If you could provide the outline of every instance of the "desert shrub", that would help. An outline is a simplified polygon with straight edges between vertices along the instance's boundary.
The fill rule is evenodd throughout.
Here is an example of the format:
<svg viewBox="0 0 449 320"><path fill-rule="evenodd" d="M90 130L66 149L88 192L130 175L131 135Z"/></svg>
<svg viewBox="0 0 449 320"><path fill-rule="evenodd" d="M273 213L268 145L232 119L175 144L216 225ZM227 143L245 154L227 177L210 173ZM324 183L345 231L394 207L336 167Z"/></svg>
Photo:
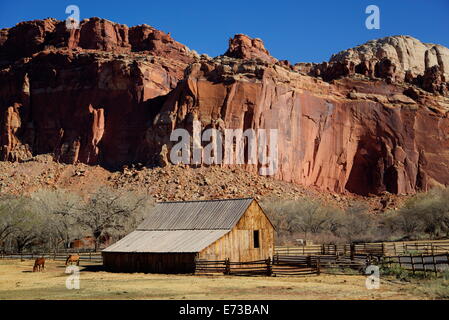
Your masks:
<svg viewBox="0 0 449 320"><path fill-rule="evenodd" d="M314 236L321 235L325 233L329 234L333 232L338 224L337 217L333 208L327 207L316 201L304 198L305 199L291 201L273 200L262 201L261 205L276 227L278 236L285 242L291 241L294 237L302 237L308 239Z"/></svg>
<svg viewBox="0 0 449 320"><path fill-rule="evenodd" d="M395 213L392 213L389 223L396 226L397 230L405 237L410 238L440 238L449 236L449 188L437 188L425 193L419 194L407 201L403 207Z"/></svg>
<svg viewBox="0 0 449 320"><path fill-rule="evenodd" d="M358 240L369 240L375 232L373 230L377 227L377 222L372 216L367 213L367 208L361 204L355 204L345 211L340 209L325 205L317 201L306 198L292 201L274 200L267 199L260 203L276 227L279 240L280 243L292 242L293 239L300 237L322 243L343 243Z"/></svg>
<svg viewBox="0 0 449 320"><path fill-rule="evenodd" d="M380 270L381 275L392 276L402 281L410 281L411 275L412 277L412 272L402 267L398 264L392 264L388 266L382 266Z"/></svg>
<svg viewBox="0 0 449 320"><path fill-rule="evenodd" d="M337 209L307 198L291 201L266 199L261 202L262 207L272 220L277 229L278 243L292 242L296 238L304 238L323 243L335 243L365 241L383 241L403 239L436 238L449 237L449 188L438 188L425 193L418 194L407 201L401 209L380 214L371 214L366 206L361 203L354 203L345 210Z"/></svg>

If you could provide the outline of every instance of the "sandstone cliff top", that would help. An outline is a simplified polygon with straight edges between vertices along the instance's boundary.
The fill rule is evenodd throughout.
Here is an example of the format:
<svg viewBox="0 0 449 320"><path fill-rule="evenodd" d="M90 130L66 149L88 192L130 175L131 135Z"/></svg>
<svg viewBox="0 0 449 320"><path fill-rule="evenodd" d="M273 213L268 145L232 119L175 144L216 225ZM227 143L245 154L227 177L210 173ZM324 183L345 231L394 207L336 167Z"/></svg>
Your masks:
<svg viewBox="0 0 449 320"><path fill-rule="evenodd" d="M365 61L369 62L374 61L379 61L385 58L390 59L399 69L395 71L404 74L408 71L414 76L424 73L426 69L430 68L435 65L439 66L444 75L449 79L449 49L441 45L436 44L424 43L413 37L405 35L400 35L396 36L391 36L369 41L364 44L348 49L332 55L330 62L341 62L348 59L356 64Z"/></svg>

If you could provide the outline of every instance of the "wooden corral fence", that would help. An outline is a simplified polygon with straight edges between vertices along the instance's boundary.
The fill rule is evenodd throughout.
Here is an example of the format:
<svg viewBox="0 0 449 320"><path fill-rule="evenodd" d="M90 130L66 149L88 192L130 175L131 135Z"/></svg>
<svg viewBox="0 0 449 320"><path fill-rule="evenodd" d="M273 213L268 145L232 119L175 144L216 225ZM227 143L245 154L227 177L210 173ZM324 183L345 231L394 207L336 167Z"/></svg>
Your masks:
<svg viewBox="0 0 449 320"><path fill-rule="evenodd" d="M347 256L337 255L318 255L296 256L287 256L275 255L273 258L273 265L292 265L311 266L319 264L321 273L329 273L336 274L348 269L352 269L362 273L365 271L366 266L372 264L372 263L377 264L377 258L364 255L362 256L355 256L351 258Z"/></svg>
<svg viewBox="0 0 449 320"><path fill-rule="evenodd" d="M198 274L204 274L221 273L225 273L226 271L226 260L215 261L209 260L196 260L195 265L195 273Z"/></svg>
<svg viewBox="0 0 449 320"><path fill-rule="evenodd" d="M391 266L395 264L404 269L411 270L414 275L416 271L421 271L425 273L432 272L436 274L439 272L443 272L449 270L449 255L447 252L446 254L428 255L421 254L419 255L413 255L387 256L382 259L381 263L391 268Z"/></svg>
<svg viewBox="0 0 449 320"><path fill-rule="evenodd" d="M89 262L102 263L102 257L100 252L76 252L70 253L62 252L40 253L33 252L11 253L0 252L0 259L12 259L29 260L29 259L33 260L39 257L43 257L47 259L58 261L66 261L67 257L71 254L79 254L80 258L80 262Z"/></svg>
<svg viewBox="0 0 449 320"><path fill-rule="evenodd" d="M322 245L316 244L318 245L314 245L294 246L295 247L287 246L276 246L275 249L275 254L282 256L286 256L293 255L291 256L307 255L311 255L324 254L323 250L324 251L327 248L331 248L331 246L333 251L335 247L334 245Z"/></svg>
<svg viewBox="0 0 449 320"><path fill-rule="evenodd" d="M306 255L364 255L387 256L395 256L413 253L414 254L428 254L433 255L449 253L449 240L424 240L420 241L392 242L363 243L349 244L322 244L299 246L277 246L274 253L284 256L293 255L291 256Z"/></svg>
<svg viewBox="0 0 449 320"><path fill-rule="evenodd" d="M197 260L195 274L205 274L222 273L226 275L245 276L286 276L293 275L297 276L304 275L320 275L320 264L319 259L315 260L309 260L290 262L284 263L283 261L272 259L261 260L245 262L232 262L228 259L220 261L215 261Z"/></svg>

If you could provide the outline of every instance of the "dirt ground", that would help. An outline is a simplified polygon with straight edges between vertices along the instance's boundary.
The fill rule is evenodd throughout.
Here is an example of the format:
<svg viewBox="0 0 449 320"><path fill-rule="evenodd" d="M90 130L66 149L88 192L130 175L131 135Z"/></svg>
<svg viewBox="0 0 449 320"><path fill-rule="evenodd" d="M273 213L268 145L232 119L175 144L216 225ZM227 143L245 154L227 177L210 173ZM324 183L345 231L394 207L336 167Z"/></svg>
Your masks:
<svg viewBox="0 0 449 320"><path fill-rule="evenodd" d="M7 260L0 260L0 299L144 299L202 299L206 300L227 299L277 299L285 300L306 299L355 299L428 299L432 297L418 293L416 284L406 283L391 279L382 279L380 289L370 290L365 288L365 276L351 275L327 275L300 277L241 277L217 275L213 276L137 274L118 274L101 271L101 265L89 264L80 266L80 290L67 290L66 285L66 280L69 275L65 273L64 261L47 261L45 272L32 272L33 261Z"/></svg>

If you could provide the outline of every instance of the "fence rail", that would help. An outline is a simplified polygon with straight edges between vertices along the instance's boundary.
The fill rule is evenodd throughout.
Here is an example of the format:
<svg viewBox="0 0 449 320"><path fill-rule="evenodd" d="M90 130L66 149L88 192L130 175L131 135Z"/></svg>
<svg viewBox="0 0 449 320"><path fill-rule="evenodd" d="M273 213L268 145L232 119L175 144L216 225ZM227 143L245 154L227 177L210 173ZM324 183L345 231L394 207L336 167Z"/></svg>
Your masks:
<svg viewBox="0 0 449 320"><path fill-rule="evenodd" d="M321 273L330 273L334 274L339 271L342 271L346 269L351 269L356 270L362 274L365 270L366 266L374 262L372 257L366 256L356 256L351 259L351 258L339 255L322 255L294 256L287 256L275 255L273 258L273 263L276 265L295 265L305 267L309 267L314 265L319 264Z"/></svg>
<svg viewBox="0 0 449 320"><path fill-rule="evenodd" d="M56 252L58 253L36 253L30 252L32 253L0 253L0 259L12 259L29 260L29 259L33 260L39 257L43 257L49 259L57 261L65 261L69 255L75 253ZM102 263L102 257L100 252L87 252L81 253L77 253L80 257L80 261L85 261Z"/></svg>
<svg viewBox="0 0 449 320"><path fill-rule="evenodd" d="M195 274L204 274L219 273L233 275L298 275L317 274L329 272L334 273L339 270L348 269L362 271L369 263L373 263L373 259L380 263L389 266L396 264L413 272L420 271L438 273L449 269L449 240L390 242L347 244L336 245L332 244L310 245L291 247L284 246L275 248L275 253L272 259L244 262L232 262L228 260L215 261L197 260L195 264ZM68 250L61 252L47 252L43 253L29 252L0 252L0 259L34 259L42 256L48 259L65 261L69 254L79 253L81 262L102 263L101 252L95 252L91 250Z"/></svg>
<svg viewBox="0 0 449 320"><path fill-rule="evenodd" d="M298 262L285 264L279 262L271 259L243 262L232 262L228 259L220 261L197 260L195 273L198 274L222 273L226 275L245 276L274 276L305 275L320 274L320 267L319 260L311 261L303 263Z"/></svg>
<svg viewBox="0 0 449 320"><path fill-rule="evenodd" d="M279 246L275 247L275 254L286 256L291 255L295 256L304 255L364 255L387 256L391 256L406 255L411 253L416 254L433 255L449 253L449 240L424 240L420 241L392 242L363 243L349 244L322 244L298 246Z"/></svg>
<svg viewBox="0 0 449 320"><path fill-rule="evenodd" d="M422 254L420 255L411 255L394 256L390 256L382 258L382 264L390 267L395 264L404 269L410 270L414 273L417 271L421 271L425 273L432 272L436 274L439 272L443 272L449 270L449 254L427 255Z"/></svg>

